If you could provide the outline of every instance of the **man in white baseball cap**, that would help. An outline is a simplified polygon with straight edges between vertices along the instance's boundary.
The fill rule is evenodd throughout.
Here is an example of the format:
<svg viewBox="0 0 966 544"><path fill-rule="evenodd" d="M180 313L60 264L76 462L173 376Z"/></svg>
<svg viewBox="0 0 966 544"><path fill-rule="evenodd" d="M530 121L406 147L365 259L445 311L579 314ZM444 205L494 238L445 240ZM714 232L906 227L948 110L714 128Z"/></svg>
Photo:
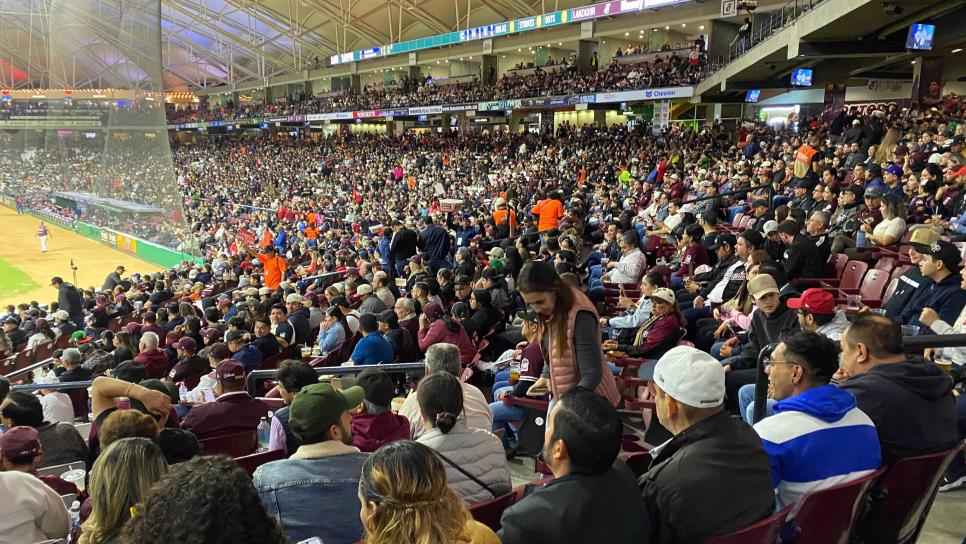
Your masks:
<svg viewBox="0 0 966 544"><path fill-rule="evenodd" d="M653 458L650 469L639 481L651 518L652 542L700 542L741 529L771 514L775 503L769 461L758 436L750 426L730 416L724 409L725 373L721 364L708 354L688 346L679 346L668 351L655 365L653 385L657 417L674 437L650 451Z"/></svg>

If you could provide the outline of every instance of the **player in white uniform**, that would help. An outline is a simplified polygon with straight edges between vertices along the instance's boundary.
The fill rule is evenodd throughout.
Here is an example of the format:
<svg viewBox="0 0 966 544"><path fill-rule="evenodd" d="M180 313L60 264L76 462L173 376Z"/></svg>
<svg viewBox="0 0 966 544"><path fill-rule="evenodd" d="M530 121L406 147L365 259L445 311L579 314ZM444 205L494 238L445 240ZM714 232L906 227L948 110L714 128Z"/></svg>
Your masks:
<svg viewBox="0 0 966 544"><path fill-rule="evenodd" d="M43 221L41 221L38 230L37 235L40 241L41 248L42 252L47 252L47 241L50 235L47 227Z"/></svg>

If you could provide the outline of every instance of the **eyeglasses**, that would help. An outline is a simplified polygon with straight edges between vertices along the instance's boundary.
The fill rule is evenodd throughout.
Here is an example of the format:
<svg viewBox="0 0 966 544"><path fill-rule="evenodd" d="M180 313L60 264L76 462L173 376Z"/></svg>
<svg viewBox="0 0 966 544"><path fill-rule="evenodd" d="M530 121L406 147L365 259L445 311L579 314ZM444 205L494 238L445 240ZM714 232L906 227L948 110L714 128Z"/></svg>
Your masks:
<svg viewBox="0 0 966 544"><path fill-rule="evenodd" d="M769 356L764 359L765 366L770 366L774 364L783 363L791 365L799 365L800 363L790 360L776 360Z"/></svg>

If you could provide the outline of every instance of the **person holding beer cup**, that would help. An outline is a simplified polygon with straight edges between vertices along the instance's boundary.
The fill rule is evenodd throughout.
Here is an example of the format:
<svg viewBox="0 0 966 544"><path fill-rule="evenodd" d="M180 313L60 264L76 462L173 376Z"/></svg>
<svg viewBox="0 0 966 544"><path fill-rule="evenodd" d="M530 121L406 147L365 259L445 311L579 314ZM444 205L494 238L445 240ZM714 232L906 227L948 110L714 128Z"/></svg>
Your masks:
<svg viewBox="0 0 966 544"><path fill-rule="evenodd" d="M510 360L509 369L497 373L493 388L495 402L489 404L493 415L493 430L504 429L503 442L504 448L512 454L515 447L515 429L510 421L520 421L523 417L523 407L505 405L502 400L510 396L523 397L540 376L544 365L544 356L540 341L540 332L541 326L539 314L529 306L525 311L518 312L517 316L522 322L522 334L526 340L519 343L515 350L508 350L498 360Z"/></svg>

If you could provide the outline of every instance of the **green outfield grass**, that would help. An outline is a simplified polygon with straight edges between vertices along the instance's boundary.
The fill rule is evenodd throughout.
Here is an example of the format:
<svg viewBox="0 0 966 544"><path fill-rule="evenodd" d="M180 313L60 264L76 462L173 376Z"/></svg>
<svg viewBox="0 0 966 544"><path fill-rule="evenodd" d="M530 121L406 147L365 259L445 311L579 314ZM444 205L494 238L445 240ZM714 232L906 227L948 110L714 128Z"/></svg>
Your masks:
<svg viewBox="0 0 966 544"><path fill-rule="evenodd" d="M33 290L39 287L27 274L20 269L12 265L0 257L0 294L7 296L15 295Z"/></svg>

